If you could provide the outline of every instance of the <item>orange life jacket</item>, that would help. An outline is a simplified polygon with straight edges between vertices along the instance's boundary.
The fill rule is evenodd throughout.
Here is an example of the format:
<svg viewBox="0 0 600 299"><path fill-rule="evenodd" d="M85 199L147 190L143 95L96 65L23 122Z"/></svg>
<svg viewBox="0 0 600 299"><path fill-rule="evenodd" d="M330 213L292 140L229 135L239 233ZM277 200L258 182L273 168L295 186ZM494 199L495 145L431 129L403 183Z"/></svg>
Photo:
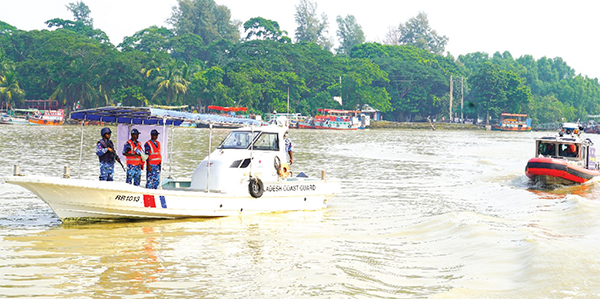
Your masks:
<svg viewBox="0 0 600 299"><path fill-rule="evenodd" d="M143 164L141 156L137 155L133 156L126 156L128 165L134 165L134 166ZM141 144L138 140L136 144L135 145L131 139L126 142L129 144L131 148L129 152L127 153L131 154L135 154L135 149L137 148L142 153Z"/></svg>
<svg viewBox="0 0 600 299"><path fill-rule="evenodd" d="M154 165L156 165L161 164L162 160L160 146L160 142L156 141L156 146L152 140L149 140L145 143L150 145L151 151L149 155L147 160L149 164Z"/></svg>

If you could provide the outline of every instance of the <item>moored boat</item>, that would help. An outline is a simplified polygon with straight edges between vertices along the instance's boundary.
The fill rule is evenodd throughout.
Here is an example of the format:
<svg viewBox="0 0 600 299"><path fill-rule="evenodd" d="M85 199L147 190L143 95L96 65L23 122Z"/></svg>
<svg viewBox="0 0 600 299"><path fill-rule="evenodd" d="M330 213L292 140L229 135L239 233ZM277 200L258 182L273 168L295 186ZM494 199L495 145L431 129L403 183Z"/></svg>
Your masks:
<svg viewBox="0 0 600 299"><path fill-rule="evenodd" d="M0 119L1 123L6 124L21 125L25 125L29 124L29 119L31 115L35 114L40 112L36 109L11 109L1 116Z"/></svg>
<svg viewBox="0 0 600 299"><path fill-rule="evenodd" d="M544 185L568 185L584 183L595 177L600 175L599 166L596 160L595 149L591 140L582 138L581 134L583 127L578 124L570 123L564 123L558 135L542 137L536 139L536 150L535 157L529 160L526 166L525 172L527 176L535 182Z"/></svg>
<svg viewBox="0 0 600 299"><path fill-rule="evenodd" d="M64 109L59 109L57 110L45 110L40 114L35 114L28 118L29 124L34 125L62 125L64 122Z"/></svg>
<svg viewBox="0 0 600 299"><path fill-rule="evenodd" d="M370 120L369 116L362 114L361 111L355 110L322 109L318 109L319 115L314 116L313 118L309 118L302 121L298 122L298 128L305 129L321 129L344 130L354 130L367 128L370 124Z"/></svg>
<svg viewBox="0 0 600 299"><path fill-rule="evenodd" d="M531 119L527 118L527 114L522 114L502 113L500 123L497 125L493 125L492 128L493 131L514 131L527 132L532 130L531 123Z"/></svg>
<svg viewBox="0 0 600 299"><path fill-rule="evenodd" d="M340 192L340 181L325 179L324 175L320 177L309 177L301 173L293 176L286 162L286 156L283 136L288 129L284 127L274 126L253 126L233 130L216 149L200 162L188 181L165 180L160 189L148 189L120 182L95 181L79 179L33 176L14 176L3 178L5 182L22 186L39 196L62 220L83 218L102 219L129 218L175 218L198 217L218 217L245 214L322 209L327 207L327 200Z"/></svg>

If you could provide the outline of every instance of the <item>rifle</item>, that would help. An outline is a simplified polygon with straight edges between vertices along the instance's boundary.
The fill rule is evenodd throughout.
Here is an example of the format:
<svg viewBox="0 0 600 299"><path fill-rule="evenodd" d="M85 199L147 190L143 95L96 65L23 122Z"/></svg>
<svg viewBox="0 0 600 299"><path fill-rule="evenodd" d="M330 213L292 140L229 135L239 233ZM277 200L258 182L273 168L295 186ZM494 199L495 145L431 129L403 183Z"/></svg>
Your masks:
<svg viewBox="0 0 600 299"><path fill-rule="evenodd" d="M117 154L114 153L114 148L113 150L113 154L115 158L116 161L121 165L123 170L126 172L126 170L124 166L120 160L120 159Z"/></svg>

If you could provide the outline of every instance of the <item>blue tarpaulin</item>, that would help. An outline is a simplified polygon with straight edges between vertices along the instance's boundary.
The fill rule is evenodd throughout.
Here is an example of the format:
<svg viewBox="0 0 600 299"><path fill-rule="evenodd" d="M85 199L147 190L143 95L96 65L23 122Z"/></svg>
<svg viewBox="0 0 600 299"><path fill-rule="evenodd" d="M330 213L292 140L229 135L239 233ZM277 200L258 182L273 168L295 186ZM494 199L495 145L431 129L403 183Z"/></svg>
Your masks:
<svg viewBox="0 0 600 299"><path fill-rule="evenodd" d="M262 125L261 121L251 119L231 117L209 114L202 114L145 107L118 107L108 106L71 112L70 118L74 120L89 120L113 123L134 124L163 125L163 120L169 125L179 125L185 121L190 121L198 123L228 124L247 125Z"/></svg>

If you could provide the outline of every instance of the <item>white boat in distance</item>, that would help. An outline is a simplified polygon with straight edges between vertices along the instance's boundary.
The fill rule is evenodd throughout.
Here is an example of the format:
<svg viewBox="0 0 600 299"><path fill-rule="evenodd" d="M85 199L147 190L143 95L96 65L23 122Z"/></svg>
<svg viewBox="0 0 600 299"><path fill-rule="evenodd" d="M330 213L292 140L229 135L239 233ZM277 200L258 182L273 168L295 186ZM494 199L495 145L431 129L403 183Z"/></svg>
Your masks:
<svg viewBox="0 0 600 299"><path fill-rule="evenodd" d="M33 176L13 176L4 178L5 182L21 186L33 192L51 207L61 220L77 219L158 218L217 217L235 215L286 211L317 210L326 208L328 199L340 192L340 181L321 178L310 178L302 175L294 177L290 175L289 166L281 161L286 161L283 136L287 128L276 126L243 127L232 131L215 151L202 160L195 170L190 181L168 181L162 185L162 189L149 189L120 182L111 182L64 178Z"/></svg>

